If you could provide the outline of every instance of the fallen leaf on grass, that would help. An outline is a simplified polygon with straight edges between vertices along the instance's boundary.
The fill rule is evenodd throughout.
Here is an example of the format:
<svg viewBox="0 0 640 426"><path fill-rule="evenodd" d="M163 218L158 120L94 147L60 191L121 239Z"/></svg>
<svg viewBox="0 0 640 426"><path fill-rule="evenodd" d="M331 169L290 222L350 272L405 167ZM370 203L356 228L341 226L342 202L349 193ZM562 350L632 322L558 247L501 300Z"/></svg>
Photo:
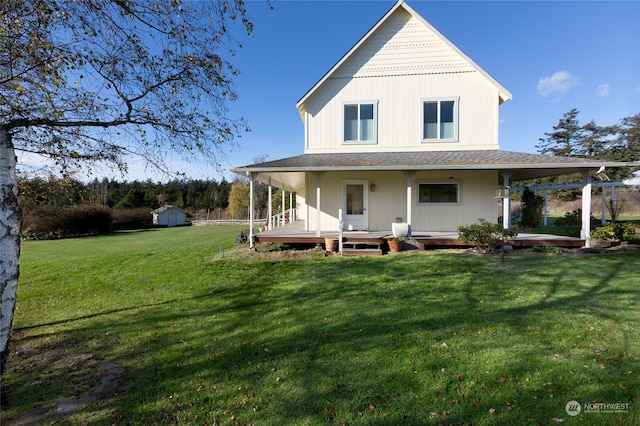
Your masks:
<svg viewBox="0 0 640 426"><path fill-rule="evenodd" d="M488 411L489 414L495 414L496 410L495 408L490 408Z"/></svg>
<svg viewBox="0 0 640 426"><path fill-rule="evenodd" d="M557 423L563 423L564 421L564 419L560 418L552 418L552 422L553 421Z"/></svg>

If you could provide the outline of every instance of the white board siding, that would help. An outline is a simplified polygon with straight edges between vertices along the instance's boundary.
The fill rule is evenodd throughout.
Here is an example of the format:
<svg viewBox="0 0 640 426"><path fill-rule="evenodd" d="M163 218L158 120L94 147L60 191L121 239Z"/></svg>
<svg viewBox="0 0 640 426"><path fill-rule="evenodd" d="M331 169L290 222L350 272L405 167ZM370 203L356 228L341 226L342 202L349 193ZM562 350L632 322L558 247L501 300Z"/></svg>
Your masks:
<svg viewBox="0 0 640 426"><path fill-rule="evenodd" d="M401 7L374 33L336 69L329 79L305 101L305 119L306 153L337 152L445 150L498 149L498 116L499 94L495 84L479 71L437 34ZM459 98L458 142L422 142L422 99L427 98L453 98ZM365 100L377 100L378 113L377 128L378 138L376 144L343 144L343 106L345 102L357 102Z"/></svg>
<svg viewBox="0 0 640 426"><path fill-rule="evenodd" d="M450 231L455 230L457 226L475 223L480 217L494 223L497 221L497 202L493 198L498 181L497 172L490 171L472 172L474 171L462 172L450 172L429 173L423 172L417 173L413 180L415 184L413 194L414 198L413 217L412 225L414 229L433 231ZM460 204L453 206L445 205L441 206L435 205L417 205L418 184L424 182L446 182L448 181L459 183Z"/></svg>
<svg viewBox="0 0 640 426"><path fill-rule="evenodd" d="M180 209L170 208L161 212L153 213L153 224L158 225L171 227L185 225L186 223L186 213Z"/></svg>
<svg viewBox="0 0 640 426"><path fill-rule="evenodd" d="M436 172L417 172L413 178L412 203L412 226L414 230L429 231L454 231L458 225L467 225L476 222L480 217L495 223L497 219L497 202L493 198L498 179L497 172L489 171L469 171L457 172L440 171ZM369 193L369 230L391 230L391 224L399 217L406 222L406 185L407 181L405 174L399 171L379 172L346 172L324 173L321 182L321 218L320 223L321 231L336 231L338 227L338 211L342 206L342 181L347 180L365 179L370 184L375 182L376 190ZM417 205L418 183L423 182L442 182L452 181L460 183L460 203L456 205L436 206ZM306 229L314 232L316 225L316 215L315 178L313 174L307 174L306 203Z"/></svg>
<svg viewBox="0 0 640 426"><path fill-rule="evenodd" d="M476 70L466 59L453 49L438 35L404 10L399 9L353 53L351 57L334 72L332 78L352 78L392 76L418 74L451 73L470 72Z"/></svg>
<svg viewBox="0 0 640 426"><path fill-rule="evenodd" d="M308 105L309 117L307 122L308 142L306 153L335 152L445 150L498 149L497 125L498 121L497 92L476 73L439 75L437 79L421 76L391 77L351 80L347 86L341 86L341 81L330 80L319 93L325 96L311 98ZM458 142L422 142L422 103L424 98L458 98ZM377 143L343 144L343 106L345 102L358 102L365 100L377 100Z"/></svg>

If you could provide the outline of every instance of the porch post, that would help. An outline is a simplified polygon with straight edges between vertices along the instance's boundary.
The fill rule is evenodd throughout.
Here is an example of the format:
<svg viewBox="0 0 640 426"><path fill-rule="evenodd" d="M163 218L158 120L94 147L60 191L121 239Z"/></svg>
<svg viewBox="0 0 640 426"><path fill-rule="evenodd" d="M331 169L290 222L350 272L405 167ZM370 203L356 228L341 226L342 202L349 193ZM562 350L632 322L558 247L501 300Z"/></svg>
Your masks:
<svg viewBox="0 0 640 426"><path fill-rule="evenodd" d="M271 179L269 179L268 194L268 199L267 226L268 230L272 230L273 229L272 220L272 190Z"/></svg>
<svg viewBox="0 0 640 426"><path fill-rule="evenodd" d="M612 222L617 221L616 212L616 200L615 189L615 185L611 186L611 200L610 204L611 212L611 220Z"/></svg>
<svg viewBox="0 0 640 426"><path fill-rule="evenodd" d="M252 249L254 248L254 177L252 173L249 173L250 191L249 197L250 199L250 203L249 210L250 208L249 217L250 224L249 237L249 244L250 242L249 248Z"/></svg>
<svg viewBox="0 0 640 426"><path fill-rule="evenodd" d="M602 186L601 189L601 223L603 227L606 223L606 218L605 214L606 210L606 202L605 197L606 191L606 187Z"/></svg>
<svg viewBox="0 0 640 426"><path fill-rule="evenodd" d="M506 198L503 198L503 229L511 229L511 217L510 213L511 209L511 198L510 197ZM503 187L510 187L510 174L508 173L500 172L503 177Z"/></svg>
<svg viewBox="0 0 640 426"><path fill-rule="evenodd" d="M543 222L544 226L547 226L548 222L548 190L545 189L543 192L544 196L544 211Z"/></svg>
<svg viewBox="0 0 640 426"><path fill-rule="evenodd" d="M290 208L289 210L290 222L291 224L294 220L293 213L293 192L290 192L289 195L289 201Z"/></svg>
<svg viewBox="0 0 640 426"><path fill-rule="evenodd" d="M583 184L582 193L582 220L581 239L585 239L585 247L590 249L591 245L590 229L591 207L591 192L592 186L590 177L588 172L583 172L582 177Z"/></svg>
<svg viewBox="0 0 640 426"><path fill-rule="evenodd" d="M286 223L285 210L285 202L286 192L283 187L282 192L282 203L281 201L282 206L281 210L282 214L282 225L285 225Z"/></svg>
<svg viewBox="0 0 640 426"><path fill-rule="evenodd" d="M412 218L412 192L413 178L416 172L405 172L406 177L407 181L407 186L406 213L407 215L406 222L409 226L409 230L411 230Z"/></svg>
<svg viewBox="0 0 640 426"><path fill-rule="evenodd" d="M321 197L321 183L322 173L318 172L315 173L316 181L316 202L317 206L316 215L316 237L320 237L320 229Z"/></svg>

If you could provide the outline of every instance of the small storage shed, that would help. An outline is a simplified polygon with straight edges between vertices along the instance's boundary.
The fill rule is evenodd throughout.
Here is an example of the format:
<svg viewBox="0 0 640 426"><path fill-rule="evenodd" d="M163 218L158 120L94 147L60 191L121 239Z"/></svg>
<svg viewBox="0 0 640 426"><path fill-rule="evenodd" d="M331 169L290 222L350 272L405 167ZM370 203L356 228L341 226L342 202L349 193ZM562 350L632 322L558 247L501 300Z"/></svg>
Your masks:
<svg viewBox="0 0 640 426"><path fill-rule="evenodd" d="M186 225L186 219L189 214L185 211L175 206L171 205L165 205L151 212L153 216L153 225L173 227L178 226L182 226Z"/></svg>

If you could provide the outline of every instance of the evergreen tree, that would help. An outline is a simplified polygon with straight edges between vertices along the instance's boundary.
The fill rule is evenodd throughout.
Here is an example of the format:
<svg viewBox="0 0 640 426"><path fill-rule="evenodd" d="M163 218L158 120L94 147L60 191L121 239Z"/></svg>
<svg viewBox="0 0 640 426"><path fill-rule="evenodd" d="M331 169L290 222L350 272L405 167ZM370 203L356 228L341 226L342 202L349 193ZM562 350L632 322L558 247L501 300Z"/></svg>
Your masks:
<svg viewBox="0 0 640 426"><path fill-rule="evenodd" d="M133 209L145 207L145 192L143 188L137 187L129 190L125 197L121 200L114 206L114 210Z"/></svg>
<svg viewBox="0 0 640 426"><path fill-rule="evenodd" d="M572 110L564 114L557 125L553 127L553 132L549 133L545 133L546 138L539 138L540 144L536 146L539 152L543 154L550 154L558 156L576 156L576 152L582 141L584 136L584 129L580 126L578 118L579 111L574 108Z"/></svg>
<svg viewBox="0 0 640 426"><path fill-rule="evenodd" d="M522 205L523 203L520 224L523 228L534 228L539 226L542 216L542 211L544 204L544 199L528 188L524 189L522 197Z"/></svg>

